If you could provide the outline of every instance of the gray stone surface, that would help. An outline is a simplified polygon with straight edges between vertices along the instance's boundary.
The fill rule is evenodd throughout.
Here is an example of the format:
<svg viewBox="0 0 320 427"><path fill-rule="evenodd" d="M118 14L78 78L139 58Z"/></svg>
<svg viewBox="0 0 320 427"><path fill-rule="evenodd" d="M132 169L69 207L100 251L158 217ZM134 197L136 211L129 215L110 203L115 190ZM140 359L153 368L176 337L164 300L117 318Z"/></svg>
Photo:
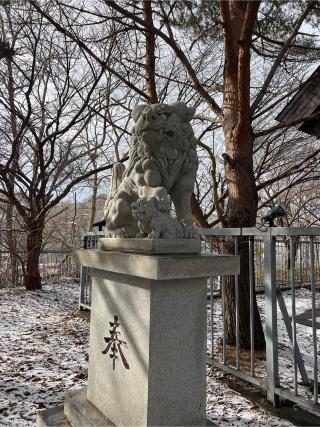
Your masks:
<svg viewBox="0 0 320 427"><path fill-rule="evenodd" d="M155 280L178 279L188 278L207 277L211 275L229 275L238 274L240 269L239 260L239 256L221 255L157 255L135 254L130 253L95 250L84 250L80 249L72 252L72 262L77 265L81 265L114 273L118 273L136 277L146 278Z"/></svg>
<svg viewBox="0 0 320 427"><path fill-rule="evenodd" d="M66 417L73 427L105 427L114 426L109 419L104 416L92 403L88 401L87 396L87 390L86 388L79 391L75 391L67 393L65 399L64 408L64 412Z"/></svg>
<svg viewBox="0 0 320 427"><path fill-rule="evenodd" d="M116 425L143 426L206 425L205 415L206 355L206 277L210 275L235 274L239 272L239 257L223 255L174 254L166 255L157 255L95 250L79 250L73 252L73 263L92 267L93 282L87 399L107 418ZM69 405L67 397L65 410L69 417L71 412L68 406L73 409L75 425L84 426L81 422L85 410L71 399Z"/></svg>
<svg viewBox="0 0 320 427"><path fill-rule="evenodd" d="M86 389L76 392L68 393L68 411L71 419L75 422L75 420L80 418L80 424L70 424L67 419L64 413L64 409L63 404L57 407L44 410L38 413L36 425L38 427L81 427L79 426L88 427L105 427L114 426L110 421L104 417L98 409L87 400L86 395ZM216 425L206 418L206 426L212 426Z"/></svg>
<svg viewBox="0 0 320 427"><path fill-rule="evenodd" d="M150 280L121 274L113 274L97 269L93 273L93 286L89 362L88 392L87 398L116 425L205 425L205 386L206 362L206 278ZM109 354L102 354L107 345L104 338L110 334L111 324L115 315L119 317L121 337L128 345L122 350L130 369L126 369L119 356L114 366ZM203 264L198 263L195 268L198 274ZM192 257L187 260L190 264Z"/></svg>
<svg viewBox="0 0 320 427"><path fill-rule="evenodd" d="M200 253L201 249L201 243L200 239L144 239L134 238L130 239L118 238L100 238L98 241L98 249L106 251L115 251L135 253L158 254Z"/></svg>
<svg viewBox="0 0 320 427"><path fill-rule="evenodd" d="M115 165L112 180L112 191L105 205L104 216L106 223L106 234L110 237L147 237L174 238L178 237L193 238L198 234L193 227L191 208L191 197L194 187L198 162L196 150L197 142L190 122L195 112L193 108L188 107L183 103L179 102L171 105L164 104L140 105L134 108L132 114L135 124L132 134L128 166L125 171L121 165ZM171 199L174 203L177 220L169 217Z"/></svg>
<svg viewBox="0 0 320 427"><path fill-rule="evenodd" d="M165 193L164 195L160 196L141 197L135 202L131 204L131 213L133 218L138 221L139 233L135 236L140 238L157 239L161 238L166 239L182 239L195 238L199 239L199 234L193 226L187 224L183 221L179 221L171 216L171 198Z"/></svg>
<svg viewBox="0 0 320 427"><path fill-rule="evenodd" d="M68 421L64 413L63 405L53 408L51 408L38 412L36 422L36 426L39 427L71 427L71 425Z"/></svg>

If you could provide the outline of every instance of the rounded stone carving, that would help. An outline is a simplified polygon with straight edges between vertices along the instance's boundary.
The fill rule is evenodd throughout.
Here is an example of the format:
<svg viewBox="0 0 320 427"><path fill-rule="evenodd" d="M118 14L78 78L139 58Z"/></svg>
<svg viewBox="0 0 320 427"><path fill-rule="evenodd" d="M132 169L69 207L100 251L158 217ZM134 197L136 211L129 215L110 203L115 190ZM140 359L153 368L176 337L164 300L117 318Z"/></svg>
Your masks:
<svg viewBox="0 0 320 427"><path fill-rule="evenodd" d="M131 237L194 238L197 234L193 227L191 209L191 195L193 191L198 163L196 148L197 141L194 135L190 121L194 114L194 109L187 106L179 102L171 105L163 104L142 105L135 107L131 114L135 122L131 141L128 166L125 170L117 164L113 170L112 191L104 207L104 216L106 223L106 233L108 237ZM170 208L171 200L174 205L177 219L170 218ZM146 207L148 211L147 217L141 219L142 207ZM167 203L165 211L158 207Z"/></svg>

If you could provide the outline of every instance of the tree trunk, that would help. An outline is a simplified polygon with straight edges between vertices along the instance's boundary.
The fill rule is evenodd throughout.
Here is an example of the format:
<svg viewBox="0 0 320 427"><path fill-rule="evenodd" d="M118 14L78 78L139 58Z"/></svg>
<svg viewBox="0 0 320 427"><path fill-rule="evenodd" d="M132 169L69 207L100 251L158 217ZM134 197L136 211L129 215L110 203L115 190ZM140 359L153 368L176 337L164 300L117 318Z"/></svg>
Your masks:
<svg viewBox="0 0 320 427"><path fill-rule="evenodd" d="M229 197L228 200L227 213L224 225L227 227L254 227L256 223L257 205L257 195L254 177L252 157L252 138L247 134L242 137L251 142L247 145L249 149L246 154L243 150L240 157L235 151L233 142L230 138L227 145L227 150L228 158L232 159L226 166L226 175L228 182ZM251 344L250 335L250 307L249 284L249 249L248 238L242 238L239 243L240 265L239 292L240 346L244 349L249 349ZM234 278L229 278L227 282L226 291L226 303L225 307L226 319L226 340L228 345L235 345L236 341L235 294ZM263 350L265 346L264 334L254 292L253 300L254 314L254 346L256 350ZM230 243L226 245L226 253L234 254L234 244Z"/></svg>
<svg viewBox="0 0 320 427"><path fill-rule="evenodd" d="M13 74L11 59L6 57L7 72L8 78L7 85L10 108L10 122L12 135L14 142L13 152L11 167L12 171L16 171L18 168L18 162L20 154L20 142L16 140L18 132L17 129L17 119L15 111L15 94ZM7 243L10 255L11 273L11 281L13 285L17 283L18 279L18 262L17 243L14 219L14 205L9 201L6 211L6 225ZM15 185L13 174L10 177L10 183L14 193Z"/></svg>
<svg viewBox="0 0 320 427"><path fill-rule="evenodd" d="M244 237L239 239L238 251L241 260L240 265L239 290L239 342L241 348L247 350L251 348L250 319L250 298L249 275L249 253L248 238ZM236 305L235 284L234 277L228 277L226 281L225 293L226 335L226 343L231 346L236 346ZM253 313L254 335L254 348L257 350L265 350L265 340L260 315L257 304L255 292L253 292ZM226 245L226 253L234 254L234 243L229 241Z"/></svg>
<svg viewBox="0 0 320 427"><path fill-rule="evenodd" d="M220 9L224 29L225 43L225 70L223 115L222 119L226 148L224 156L225 164L225 171L228 189L228 202L226 215L223 222L224 227L252 227L256 225L257 205L257 193L253 165L253 133L251 128L250 101L250 52L252 33L260 2L240 1L231 0L220 2ZM249 278L249 260L248 243L246 239L241 239L240 247L241 255L239 288L240 306L240 346L245 349L250 348L250 327ZM226 304L225 302L227 344L235 345L236 339L235 316L235 298L234 279L229 279L226 288ZM255 339L254 345L256 349L265 349L265 343L262 325L257 305L254 297L254 319ZM226 246L226 253L234 253L234 245L229 242Z"/></svg>
<svg viewBox="0 0 320 427"><path fill-rule="evenodd" d="M158 102L156 86L155 75L155 34L153 22L152 11L152 4L150 0L143 0L142 4L143 10L143 16L146 23L146 65L145 63L146 71L147 90L149 97L150 103L156 103Z"/></svg>
<svg viewBox="0 0 320 427"><path fill-rule="evenodd" d="M25 284L26 290L36 290L41 289L41 278L39 270L39 261L42 244L42 238L44 226L44 218L28 223L27 240L27 252L26 275Z"/></svg>
<svg viewBox="0 0 320 427"><path fill-rule="evenodd" d="M17 247L16 234L14 228L14 206L10 203L8 203L6 209L6 244L8 247L10 259L11 273L11 281L12 285L16 285L18 280L18 264Z"/></svg>

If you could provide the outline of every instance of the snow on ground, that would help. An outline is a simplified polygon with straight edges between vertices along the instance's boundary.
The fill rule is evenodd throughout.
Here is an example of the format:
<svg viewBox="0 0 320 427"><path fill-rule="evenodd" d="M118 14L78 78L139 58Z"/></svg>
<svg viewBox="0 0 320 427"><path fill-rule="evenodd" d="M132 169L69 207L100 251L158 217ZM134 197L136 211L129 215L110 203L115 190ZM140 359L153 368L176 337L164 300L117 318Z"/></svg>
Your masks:
<svg viewBox="0 0 320 427"><path fill-rule="evenodd" d="M305 367L309 379L313 380L314 376L313 363L313 339L311 323L311 319L312 295L310 289L304 287L295 290L296 320L297 342ZM285 389L293 391L294 385L294 376L292 344L285 326L282 313L278 304L277 307L278 343L279 358L278 360L279 366L279 373L280 385ZM221 298L215 298L213 305L214 329L213 333L214 351L214 357L222 364L222 319ZM266 377L265 358L257 353L255 363L255 374L259 377ZM298 369L298 394L308 399L312 399L313 389L304 386L302 382L300 373ZM287 310L289 316L291 316L292 308L292 299L290 289L282 292L283 297ZM208 354L210 355L212 351L211 342L211 307L208 303ZM242 368L248 371L250 370L250 352L241 352L241 358ZM264 294L258 294L257 298L261 319L264 325L265 318L264 313ZM316 331L317 347L318 360L320 355L320 332L319 327ZM316 307L318 311L320 307L320 293L318 289L316 293ZM231 367L235 365L235 355L232 351L229 358ZM318 382L320 382L319 371L318 373ZM308 324L299 323L304 321ZM229 357L229 348L227 352Z"/></svg>
<svg viewBox="0 0 320 427"><path fill-rule="evenodd" d="M21 426L35 426L36 410L48 407L52 407L62 403L66 390L85 386L87 377L88 341L89 326L87 322L76 316L78 297L78 285L71 283L65 285L45 285L42 291L28 292L22 289L0 289L0 296L0 399L0 425Z"/></svg>
<svg viewBox="0 0 320 427"><path fill-rule="evenodd" d="M308 377L312 380L314 375L313 366L313 339L311 323L311 289L301 288L295 291L296 301L296 311L298 319L296 323L297 335L297 341L305 366ZM286 330L280 311L278 308L279 346L279 366L280 380L281 384L284 388L293 389L293 379L294 373L293 364L292 345ZM303 386L300 374L298 370L298 393L311 399L312 395L309 389ZM289 316L291 316L291 290L284 293L285 297L285 301ZM320 353L320 331L318 327L316 331L317 345L317 354L319 359ZM309 322L305 324L300 323L299 315L306 313L306 318ZM316 292L316 306L318 310L320 306L320 293ZM320 378L318 374L318 380L320 383Z"/></svg>
<svg viewBox="0 0 320 427"><path fill-rule="evenodd" d="M34 426L37 410L62 404L66 390L81 388L86 385L87 374L89 323L77 316L78 292L78 285L70 281L70 283L46 285L42 291L28 292L22 289L0 289L0 426ZM247 425L272 426L288 426L292 424L260 409L247 399L229 388L226 382L220 380L227 375L208 368L207 399L207 409L208 417L219 426L243 426Z"/></svg>
<svg viewBox="0 0 320 427"><path fill-rule="evenodd" d="M293 424L287 420L281 419L270 413L260 408L254 403L244 397L240 394L232 390L228 387L228 383L232 383L235 379L216 369L212 368L207 370L207 418L219 427L242 426L266 426L283 427L292 426ZM251 388L243 383L244 387Z"/></svg>

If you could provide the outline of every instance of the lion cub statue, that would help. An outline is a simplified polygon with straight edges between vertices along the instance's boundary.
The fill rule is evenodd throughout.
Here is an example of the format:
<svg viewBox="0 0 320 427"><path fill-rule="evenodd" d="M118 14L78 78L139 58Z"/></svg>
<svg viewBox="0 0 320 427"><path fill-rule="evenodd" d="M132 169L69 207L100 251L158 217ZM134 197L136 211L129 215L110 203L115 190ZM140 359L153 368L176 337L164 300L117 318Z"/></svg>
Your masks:
<svg viewBox="0 0 320 427"><path fill-rule="evenodd" d="M147 197L141 197L131 205L132 211L132 215L138 222L139 232L136 237L140 237L142 238L146 237L150 239L161 238L167 239L176 238L188 238L188 232L185 228L183 223L179 222L170 216L170 210L171 204L169 196L158 199L155 197L145 198Z"/></svg>
<svg viewBox="0 0 320 427"><path fill-rule="evenodd" d="M135 124L130 145L129 161L126 169L120 164L115 165L113 172L111 193L104 207L104 216L107 236L129 238L143 235L167 238L172 235L170 225L165 230L164 215L168 222L175 220L169 216L169 211L162 211L157 208L157 202L166 201L173 202L177 218L175 223L180 223L185 238L198 238L198 234L193 226L191 210L191 197L194 187L198 163L196 148L197 141L194 135L190 122L194 114L194 109L187 106L183 103L179 102L171 105L165 104L141 105L134 108L132 115ZM152 228L157 221L161 222L160 231ZM138 211L143 205L146 209L147 214ZM155 215L156 221L152 221L149 215ZM141 215L148 215L141 220Z"/></svg>

